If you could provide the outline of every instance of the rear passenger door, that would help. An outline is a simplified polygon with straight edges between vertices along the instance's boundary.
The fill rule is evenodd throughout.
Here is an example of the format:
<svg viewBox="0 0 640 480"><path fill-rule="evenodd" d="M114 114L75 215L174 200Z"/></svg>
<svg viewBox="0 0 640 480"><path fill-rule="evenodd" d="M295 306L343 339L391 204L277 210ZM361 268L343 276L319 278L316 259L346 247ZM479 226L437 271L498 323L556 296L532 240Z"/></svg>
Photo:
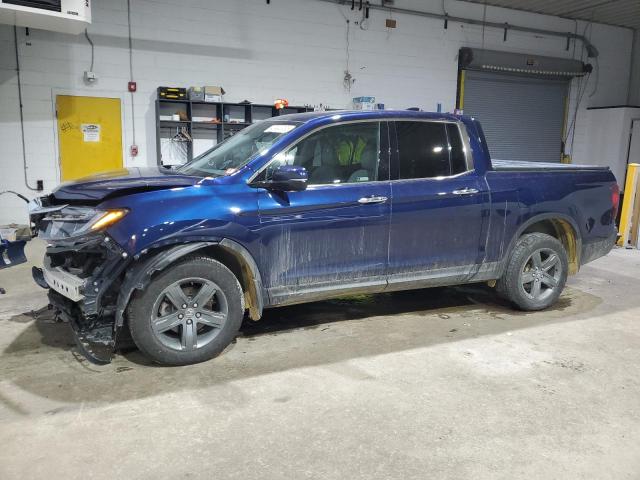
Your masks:
<svg viewBox="0 0 640 480"><path fill-rule="evenodd" d="M452 277L467 276L484 257L485 234L483 230L483 223L488 207L488 191L485 180L474 171L468 145L463 136L464 130L455 122L431 121L395 121L391 127L392 149L391 175L392 205L389 250L389 286L431 279L442 279L444 283Z"/></svg>

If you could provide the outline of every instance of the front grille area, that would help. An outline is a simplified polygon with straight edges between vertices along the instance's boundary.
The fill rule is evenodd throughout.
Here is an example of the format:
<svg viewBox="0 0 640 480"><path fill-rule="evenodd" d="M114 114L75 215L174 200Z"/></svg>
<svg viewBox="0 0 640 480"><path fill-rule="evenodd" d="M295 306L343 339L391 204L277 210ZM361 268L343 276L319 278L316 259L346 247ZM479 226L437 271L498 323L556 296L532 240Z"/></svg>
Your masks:
<svg viewBox="0 0 640 480"><path fill-rule="evenodd" d="M56 242L49 245L46 253L45 264L52 268L58 267L84 281L82 292L84 299L79 305L85 316L104 315L110 315L115 308L116 303L123 272L129 262L124 250L109 237L103 234L94 234L88 237L71 242Z"/></svg>
<svg viewBox="0 0 640 480"><path fill-rule="evenodd" d="M59 250L55 247L50 247L46 255L49 259L51 267L61 267L66 271L83 279L91 277L107 260L110 252L101 245L88 245L78 249L68 250Z"/></svg>

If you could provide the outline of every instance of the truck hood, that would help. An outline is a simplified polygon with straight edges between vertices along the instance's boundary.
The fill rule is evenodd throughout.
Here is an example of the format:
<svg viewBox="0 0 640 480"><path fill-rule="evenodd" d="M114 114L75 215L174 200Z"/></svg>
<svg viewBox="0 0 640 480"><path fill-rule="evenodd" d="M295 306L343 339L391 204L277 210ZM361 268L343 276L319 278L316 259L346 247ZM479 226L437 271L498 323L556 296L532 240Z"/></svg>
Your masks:
<svg viewBox="0 0 640 480"><path fill-rule="evenodd" d="M192 186L202 182L203 178L201 177L183 175L162 167L151 167L147 168L132 168L103 173L63 184L53 191L52 195L57 203L98 203L106 199L146 191Z"/></svg>

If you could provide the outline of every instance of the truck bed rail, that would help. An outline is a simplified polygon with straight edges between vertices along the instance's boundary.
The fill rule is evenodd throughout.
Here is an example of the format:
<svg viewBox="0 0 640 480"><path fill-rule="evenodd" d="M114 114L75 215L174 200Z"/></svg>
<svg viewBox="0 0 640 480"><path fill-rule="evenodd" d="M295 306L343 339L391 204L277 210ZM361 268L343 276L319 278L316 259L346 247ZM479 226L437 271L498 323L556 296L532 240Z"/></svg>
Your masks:
<svg viewBox="0 0 640 480"><path fill-rule="evenodd" d="M605 171L610 168L606 166L570 164L543 162L512 161L510 160L496 160L492 159L493 170L500 171Z"/></svg>

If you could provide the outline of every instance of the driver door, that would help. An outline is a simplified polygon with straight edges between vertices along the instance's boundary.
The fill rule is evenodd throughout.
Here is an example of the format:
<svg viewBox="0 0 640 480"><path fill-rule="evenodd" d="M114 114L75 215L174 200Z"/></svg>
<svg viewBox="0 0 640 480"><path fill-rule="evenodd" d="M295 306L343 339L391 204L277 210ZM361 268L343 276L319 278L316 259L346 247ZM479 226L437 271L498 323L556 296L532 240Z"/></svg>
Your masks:
<svg viewBox="0 0 640 480"><path fill-rule="evenodd" d="M389 139L387 122L347 122L322 128L310 134L277 156L261 174L266 181L274 169L284 163L306 167L309 177L307 190L298 192L277 192L260 189L258 195L260 226L260 269L263 273L263 280L273 304L290 302L300 297L320 295L324 292L359 289L366 291L382 290L386 284L391 194L389 179Z"/></svg>

